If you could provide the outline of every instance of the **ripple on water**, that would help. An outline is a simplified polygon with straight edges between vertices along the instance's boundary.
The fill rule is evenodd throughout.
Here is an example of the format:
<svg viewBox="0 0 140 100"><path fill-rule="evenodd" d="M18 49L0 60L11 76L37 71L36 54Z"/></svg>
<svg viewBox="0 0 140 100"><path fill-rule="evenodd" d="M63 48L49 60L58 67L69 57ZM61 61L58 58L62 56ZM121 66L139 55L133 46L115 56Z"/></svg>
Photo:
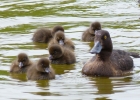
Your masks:
<svg viewBox="0 0 140 100"><path fill-rule="evenodd" d="M0 91L1 89L0 95L1 99L50 99L85 99L106 100L111 99L116 100L125 99L130 100L133 96L133 99L138 100L139 96L140 86L139 87L140 67L139 58L133 58L135 67L133 72L123 77L112 77L108 78L100 77L88 77L81 75L81 70L83 65L87 60L93 56L89 51L94 44L93 43L85 42L81 42L81 36L84 30L85 30L89 27L90 23L96 20L101 22L102 28L109 31L114 45L113 47L116 49L121 49L129 51L140 52L140 44L139 34L140 30L139 11L139 6L135 0L130 1L122 0L118 1L110 0L73 0L48 0L44 1L38 0L12 0L12 2L2 0L0 7L0 71ZM56 25L61 25L65 28L65 32L67 37L72 39L75 44L76 48L75 52L77 60L77 63L68 66L64 65L52 65L57 75L55 80L51 80L47 81L46 80L36 81L28 81L25 74L11 74L8 72L12 61L15 59L18 53L23 52L27 53L31 59L35 61L42 57L48 57L49 55L47 44L41 43L33 43L31 39L34 31L38 28L43 27L51 28Z"/></svg>

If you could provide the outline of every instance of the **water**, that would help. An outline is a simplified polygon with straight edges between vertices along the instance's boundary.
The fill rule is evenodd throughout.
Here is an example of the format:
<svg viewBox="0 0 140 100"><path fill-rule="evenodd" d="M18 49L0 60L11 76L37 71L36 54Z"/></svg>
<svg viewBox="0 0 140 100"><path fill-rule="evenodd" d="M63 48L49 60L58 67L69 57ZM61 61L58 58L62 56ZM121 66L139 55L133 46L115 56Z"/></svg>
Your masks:
<svg viewBox="0 0 140 100"><path fill-rule="evenodd" d="M89 26L91 22L96 21L100 21L103 28L109 31L112 38L113 44L115 49L120 49L128 51L132 51L140 53L140 41L139 37L140 31L140 8L136 0L116 0L118 1L110 0L48 0L44 1L40 0L12 0L4 1L6 0L1 0L0 9L0 90L0 94L1 100L11 99L15 100L20 99L57 99L64 100L68 99L72 100L77 99L106 100L110 99L117 100L131 100L132 97L135 100L139 100L140 84L140 59L133 58L135 66L134 71L129 75L122 77L111 77L107 78L99 77L86 77L81 75L82 63L93 56L92 54L88 53L91 48L93 44L88 42L83 42L80 40L83 31ZM28 81L25 74L12 74L8 73L10 64L14 60L18 53L23 52L27 53L32 60L37 60L41 57L48 57L47 44L39 43L33 43L31 40L34 31L41 27L46 27L51 28L56 25L62 25L65 29L66 36L70 38L74 41L76 48L75 52L77 60L77 63L68 66L64 65L51 65L55 69L56 75L56 79L47 81L42 80L40 81Z"/></svg>

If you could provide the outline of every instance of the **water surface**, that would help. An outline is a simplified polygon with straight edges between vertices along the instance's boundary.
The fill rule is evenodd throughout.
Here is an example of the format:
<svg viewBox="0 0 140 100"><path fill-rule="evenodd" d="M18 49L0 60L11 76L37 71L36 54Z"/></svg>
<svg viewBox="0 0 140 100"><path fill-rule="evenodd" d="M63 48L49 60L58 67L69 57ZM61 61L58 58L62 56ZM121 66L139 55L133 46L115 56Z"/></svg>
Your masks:
<svg viewBox="0 0 140 100"><path fill-rule="evenodd" d="M81 39L82 32L88 28L91 22L96 21L100 21L103 28L109 31L112 38L113 44L115 49L120 49L128 51L132 51L140 53L140 13L140 8L136 0L116 0L118 1L110 0L48 0L44 1L40 0L7 0L1 0L0 9L0 90L0 94L1 100L12 99L57 99L64 100L68 99L72 100L77 99L106 100L110 99L117 100L132 100L132 96L134 100L139 100L140 84L140 59L136 58L133 58L135 67L132 73L123 77L111 77L107 78L99 77L88 77L81 75L81 70L83 66L82 62L84 62L93 56L89 51L94 44L87 42L82 42ZM43 27L51 28L56 25L61 25L64 27L65 31L67 37L72 39L75 44L76 48L75 52L77 60L77 63L70 65L51 65L55 69L56 75L56 79L47 81L42 80L40 81L28 81L25 74L11 74L8 72L12 61L15 59L18 53L23 52L27 53L32 60L37 60L41 57L48 57L48 53L47 44L39 43L33 43L31 39L33 34L36 29Z"/></svg>

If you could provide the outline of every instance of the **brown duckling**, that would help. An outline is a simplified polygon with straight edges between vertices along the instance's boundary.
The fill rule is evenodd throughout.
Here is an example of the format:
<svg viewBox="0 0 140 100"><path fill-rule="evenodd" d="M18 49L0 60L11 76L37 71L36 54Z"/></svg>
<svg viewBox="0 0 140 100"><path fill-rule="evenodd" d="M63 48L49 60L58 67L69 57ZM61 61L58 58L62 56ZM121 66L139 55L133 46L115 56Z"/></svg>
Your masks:
<svg viewBox="0 0 140 100"><path fill-rule="evenodd" d="M27 76L28 80L43 80L54 79L55 77L55 73L53 69L51 68L49 60L46 58L42 58L38 60L38 62L31 66L27 72Z"/></svg>
<svg viewBox="0 0 140 100"><path fill-rule="evenodd" d="M84 32L82 35L82 40L86 42L93 42L94 40L95 35L95 31L100 30L101 30L101 26L100 22L94 21L96 22L91 23L90 27L85 31Z"/></svg>
<svg viewBox="0 0 140 100"><path fill-rule="evenodd" d="M59 44L65 47L69 48L73 50L75 49L74 43L69 39L65 37L65 35L63 31L57 31L55 34L54 38L50 41L49 45L55 44Z"/></svg>
<svg viewBox="0 0 140 100"><path fill-rule="evenodd" d="M32 39L34 42L47 43L52 39L52 37L51 30L44 28L40 28L42 29L38 29L34 34Z"/></svg>
<svg viewBox="0 0 140 100"><path fill-rule="evenodd" d="M32 63L28 57L27 54L23 53L19 53L16 60L14 61L13 62L11 66L10 67L10 72L13 73L26 73L28 69L32 64Z"/></svg>
<svg viewBox="0 0 140 100"><path fill-rule="evenodd" d="M58 25L54 27L53 26L52 32L52 36L54 36L57 31L61 31L64 32L64 28L62 26Z"/></svg>
<svg viewBox="0 0 140 100"><path fill-rule="evenodd" d="M121 76L128 72L130 72L133 68L134 64L133 66L133 61L131 57L129 55L121 54L117 51L113 51L113 47L109 32L105 30L100 30L96 32L95 37L94 43L95 43L94 47L91 49L90 53L94 53L97 55L93 56L87 63L86 62L82 70L82 73L86 75L93 76Z"/></svg>
<svg viewBox="0 0 140 100"><path fill-rule="evenodd" d="M48 47L49 53L50 54L49 58L52 64L72 64L76 62L75 54L70 50L68 48L64 48L61 46L57 44L53 44Z"/></svg>

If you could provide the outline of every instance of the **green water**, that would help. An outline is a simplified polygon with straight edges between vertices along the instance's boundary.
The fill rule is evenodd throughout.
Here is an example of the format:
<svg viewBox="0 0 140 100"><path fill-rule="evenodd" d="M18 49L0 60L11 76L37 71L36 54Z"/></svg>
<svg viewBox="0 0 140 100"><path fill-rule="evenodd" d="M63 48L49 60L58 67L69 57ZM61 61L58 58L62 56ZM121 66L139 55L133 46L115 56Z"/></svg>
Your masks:
<svg viewBox="0 0 140 100"><path fill-rule="evenodd" d="M93 56L89 51L93 44L88 42L82 42L81 39L82 32L88 28L91 22L96 21L100 21L102 25L102 28L109 31L112 38L113 44L115 49L120 49L128 51L132 51L140 53L140 13L140 8L136 0L116 0L118 1L110 0L45 0L0 0L1 4L0 5L0 91L0 96L1 100L13 99L14 100L22 100L45 99L50 100L54 99L65 100L67 99L72 100L78 99L79 100L106 100L110 99L117 100L134 100L139 100L140 86L140 59L133 58L135 66L134 71L129 75L122 77L111 77L107 78L99 77L86 77L81 74L81 70L85 61ZM56 25L61 25L64 27L66 36L72 39L75 44L76 48L75 52L77 61L77 63L70 65L52 65L56 73L56 79L47 81L42 80L40 81L28 81L25 74L11 74L8 72L12 61L15 59L18 53L23 52L27 53L32 60L37 60L41 57L48 57L49 54L47 48L47 44L39 43L33 43L31 39L33 34L35 30L41 27L46 27L51 28Z"/></svg>

